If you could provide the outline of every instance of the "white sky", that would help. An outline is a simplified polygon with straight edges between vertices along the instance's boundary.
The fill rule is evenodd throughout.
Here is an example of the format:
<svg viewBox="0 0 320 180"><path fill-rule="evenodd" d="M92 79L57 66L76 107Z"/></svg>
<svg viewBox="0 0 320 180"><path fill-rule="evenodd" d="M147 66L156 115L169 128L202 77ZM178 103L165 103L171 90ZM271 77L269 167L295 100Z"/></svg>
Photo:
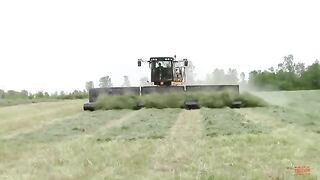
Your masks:
<svg viewBox="0 0 320 180"><path fill-rule="evenodd" d="M33 91L42 90L50 92L64 90L83 89L86 81L93 80L97 87L100 76L111 75L114 85L120 85L123 80L123 75L129 75L132 84L137 84L140 77L149 75L148 65L138 69L137 64L137 58L148 58L152 56L172 56L176 53L178 58L187 58L193 61L198 78L203 78L215 68L237 68L239 72L243 71L247 73L255 69L266 69L279 63L284 55L293 54L296 60L310 64L316 59L320 59L320 1L302 0L234 0L212 1L196 0L192 1L184 0L153 0L73 1L61 0L49 1L1 0L0 5L0 89L13 89L18 90L25 89Z"/></svg>

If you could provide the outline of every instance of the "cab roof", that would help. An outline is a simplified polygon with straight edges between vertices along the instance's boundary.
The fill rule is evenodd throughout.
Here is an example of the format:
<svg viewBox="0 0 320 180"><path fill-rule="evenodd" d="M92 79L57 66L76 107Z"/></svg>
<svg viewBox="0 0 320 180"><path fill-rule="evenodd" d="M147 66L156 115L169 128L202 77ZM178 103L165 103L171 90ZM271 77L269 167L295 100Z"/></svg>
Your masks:
<svg viewBox="0 0 320 180"><path fill-rule="evenodd" d="M150 57L150 61L172 61L175 59L172 57Z"/></svg>

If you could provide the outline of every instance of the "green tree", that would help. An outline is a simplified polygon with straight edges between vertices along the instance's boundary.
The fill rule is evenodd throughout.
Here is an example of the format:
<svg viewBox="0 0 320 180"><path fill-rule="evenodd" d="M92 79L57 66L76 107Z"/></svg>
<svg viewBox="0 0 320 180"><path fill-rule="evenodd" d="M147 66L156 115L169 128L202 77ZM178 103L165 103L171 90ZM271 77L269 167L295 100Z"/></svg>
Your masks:
<svg viewBox="0 0 320 180"><path fill-rule="evenodd" d="M229 68L228 71L227 75L226 73L226 77L225 80L226 78L226 83L231 84L238 84L239 79L238 78L238 74L236 69L233 69Z"/></svg>
<svg viewBox="0 0 320 180"><path fill-rule="evenodd" d="M223 69L215 69L213 72L213 83L216 84L224 84L226 81L226 75Z"/></svg>
<svg viewBox="0 0 320 180"><path fill-rule="evenodd" d="M50 97L57 98L58 98L59 95L57 91L56 91L50 95L52 96Z"/></svg>
<svg viewBox="0 0 320 180"><path fill-rule="evenodd" d="M213 84L224 84L226 80L225 73L223 69L220 69L216 68L211 74L207 75L207 79L206 77L208 83Z"/></svg>
<svg viewBox="0 0 320 180"><path fill-rule="evenodd" d="M11 98L15 98L20 96L20 92L13 90L8 90L6 94L7 94L7 97Z"/></svg>
<svg viewBox="0 0 320 180"><path fill-rule="evenodd" d="M40 91L35 94L35 98L43 98L44 97L44 93L41 91Z"/></svg>
<svg viewBox="0 0 320 180"><path fill-rule="evenodd" d="M67 95L66 94L64 91L60 91L59 96L62 98Z"/></svg>
<svg viewBox="0 0 320 180"><path fill-rule="evenodd" d="M284 56L283 58L283 62L279 64L278 65L278 71L287 72L295 73L293 72L295 72L295 68L293 60L294 60L293 55L289 54L288 56Z"/></svg>
<svg viewBox="0 0 320 180"><path fill-rule="evenodd" d="M128 76L124 76L124 81L122 85L124 87L130 87L131 85L130 84L129 77Z"/></svg>
<svg viewBox="0 0 320 180"><path fill-rule="evenodd" d="M246 82L245 78L245 74L246 73L242 72L240 74L240 82L244 83L245 82Z"/></svg>
<svg viewBox="0 0 320 180"><path fill-rule="evenodd" d="M105 77L101 77L99 80L99 87L104 88L108 87L112 87L112 85L111 78L108 76L103 76Z"/></svg>
<svg viewBox="0 0 320 180"><path fill-rule="evenodd" d="M312 65L308 66L307 70L302 74L301 78L304 83L305 86L309 89L319 89L320 87L320 67L319 62L317 59Z"/></svg>
<svg viewBox="0 0 320 180"><path fill-rule="evenodd" d="M89 91L89 90L94 88L94 84L93 81L88 81L87 83L86 81L85 87L87 91L88 93Z"/></svg>
<svg viewBox="0 0 320 180"><path fill-rule="evenodd" d="M21 90L20 94L22 95L20 96L27 97L28 97L29 94L27 90Z"/></svg>
<svg viewBox="0 0 320 180"><path fill-rule="evenodd" d="M188 65L185 70L186 76L186 84L194 84L195 82L195 75L196 77L195 71L195 67L192 62L193 61L188 61Z"/></svg>
<svg viewBox="0 0 320 180"><path fill-rule="evenodd" d="M249 84L264 89L271 89L288 90L311 89L320 89L320 66L317 60L311 65L306 68L304 63L294 63L293 59L293 55L289 55L284 57L283 63L278 64L278 67L276 71L273 70L275 69L270 67L268 71L252 71L249 76Z"/></svg>
<svg viewBox="0 0 320 180"><path fill-rule="evenodd" d="M301 62L298 63L294 65L295 67L295 71L298 76L301 77L302 75L306 70L305 64L303 63L299 63Z"/></svg>
<svg viewBox="0 0 320 180"><path fill-rule="evenodd" d="M44 93L44 97L45 97L49 98L50 96L48 92L46 92Z"/></svg>
<svg viewBox="0 0 320 180"><path fill-rule="evenodd" d="M4 98L5 96L5 91L1 89L0 90L0 98Z"/></svg>

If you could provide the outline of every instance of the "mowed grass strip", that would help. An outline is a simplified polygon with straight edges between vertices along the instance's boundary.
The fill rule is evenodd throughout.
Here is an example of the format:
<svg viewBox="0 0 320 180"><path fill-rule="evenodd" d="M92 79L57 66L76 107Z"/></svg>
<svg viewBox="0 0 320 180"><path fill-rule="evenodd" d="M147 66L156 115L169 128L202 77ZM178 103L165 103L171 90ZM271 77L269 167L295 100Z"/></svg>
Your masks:
<svg viewBox="0 0 320 180"><path fill-rule="evenodd" d="M156 142L156 146L157 148L152 157L153 166L151 170L149 170L149 176L155 179L200 179L201 175L199 173L198 169L201 165L202 157L198 153L203 150L199 148L199 144L202 140L203 130L202 118L201 115L200 110L183 110L179 115L177 120L171 129L167 137Z"/></svg>
<svg viewBox="0 0 320 180"><path fill-rule="evenodd" d="M15 166L25 161L35 158L35 161L38 157L38 153L45 153L42 151L51 151L53 147L68 146L64 143L70 143L74 140L75 141L84 141L84 139L88 139L89 142L93 140L87 137L97 132L100 128L105 126L110 123L115 123L112 121L119 121L123 117L127 116L133 111L127 110L116 110L114 111L105 111L87 112L83 112L73 117L66 118L63 120L57 121L30 132L20 134L14 137L0 140L0 157L1 161L0 166L0 172L10 166Z"/></svg>
<svg viewBox="0 0 320 180"><path fill-rule="evenodd" d="M59 121L48 125L34 131L17 136L15 139L20 141L37 143L35 142L47 142L58 141L63 140L67 138L73 138L74 136L85 135L91 135L97 132L100 128L105 126L109 123L113 123L119 121L123 117L133 111L129 110L114 110L112 111L106 111L84 112L80 113L77 117L73 117L67 118L62 121ZM108 131L108 129L105 130Z"/></svg>
<svg viewBox="0 0 320 180"><path fill-rule="evenodd" d="M117 111L109 111L83 112L76 116L67 118L47 125L33 131L26 133L22 133L14 137L0 140L0 157L2 162L9 161L17 160L22 157L28 156L34 152L39 148L45 146L49 146L52 144L70 139L73 139L78 136L83 136L91 134L96 132L100 127L113 120L115 121L130 112L130 110L119 110Z"/></svg>
<svg viewBox="0 0 320 180"><path fill-rule="evenodd" d="M202 117L203 115L206 136L210 136L212 137L222 135L248 134L248 133L252 134L256 134L263 133L268 131L270 130L266 127L261 126L261 125L247 119L241 114L238 113L232 109L228 108L220 109L212 109L205 108L201 109L201 111Z"/></svg>
<svg viewBox="0 0 320 180"><path fill-rule="evenodd" d="M21 137L23 141L15 142L11 140L12 146L8 150L14 148L23 142L26 146L31 139L37 145L33 156L9 160L0 166L0 176L2 174L13 179L24 176L27 179L40 179L37 177L45 177L49 179L69 179L108 178L112 179L123 178L140 179L147 173L146 169L152 165L149 157L154 151L154 143L155 139L148 139L157 132L158 136L164 136L169 133L171 127L174 123L181 109L144 110L135 111L133 115L131 110L103 111L99 111L92 113L86 113L83 118L65 120L63 124L58 123L55 125L34 133ZM118 129L121 124L134 127L123 137L114 136L114 141L101 143L86 136L87 132L97 135L103 132L115 132L114 129ZM127 119L118 124L113 121L107 122L106 119L114 119L109 117L114 115L122 116L118 119ZM89 121L85 123L92 123L95 128L91 128L81 133L81 129L89 126L82 126L83 121ZM70 131L74 124L80 131ZM23 149L21 148L19 152L11 152L13 156L20 153ZM134 141L128 141L128 137L135 138ZM46 133L50 128L52 133ZM56 139L55 134L61 134Z"/></svg>
<svg viewBox="0 0 320 180"><path fill-rule="evenodd" d="M38 127L44 123L60 118L77 114L77 113L82 112L83 100L65 100L67 101L51 102L45 102L33 104L26 104L14 106L0 108L0 137L7 135L12 132L17 131L21 131L34 128L34 127Z"/></svg>
<svg viewBox="0 0 320 180"><path fill-rule="evenodd" d="M297 116L297 119L293 117L293 121L303 119L303 115L298 112L290 112L287 108L273 107L267 108L247 108L235 110L236 112L243 115L247 119L271 130L261 134L241 134L234 136L218 136L208 139L207 143L212 150L214 157L213 162L208 162L213 169L217 169L215 177L224 177L244 179L249 178L247 177L262 179L294 179L294 166L308 166L312 169L310 176L304 176L303 179L317 179L320 175L320 167L318 162L320 161L319 151L320 147L318 141L320 136L301 124L293 122L289 123L282 119L283 117L277 114L282 113L287 114L288 112L292 113L291 116ZM233 172L232 176L226 176L226 172ZM214 161L220 161L225 163L217 165ZM318 125L313 128L319 128Z"/></svg>
<svg viewBox="0 0 320 180"><path fill-rule="evenodd" d="M176 120L179 113L182 109L142 109L137 113L129 120L121 124L121 126L113 128L100 131L96 136L98 141L109 141L115 139L119 139L134 140L142 138L148 138L153 139L164 138L168 133L170 129Z"/></svg>
<svg viewBox="0 0 320 180"><path fill-rule="evenodd" d="M154 140L146 139L141 139L134 141L121 140L111 141L107 143L98 143L82 136L76 138L71 140L65 140L60 142L48 144L41 147L31 155L13 162L0 165L0 177L4 177L4 179L31 179L35 180L52 179L62 179L67 180L75 179L79 180L94 179L150 179L144 176L147 172L146 169L152 165L149 157L156 147L152 144Z"/></svg>
<svg viewBox="0 0 320 180"><path fill-rule="evenodd" d="M202 141L199 142L198 147L194 154L202 160L202 169L201 173L204 174L205 179L294 179L294 166L309 166L312 170L311 176L304 176L304 178L311 179L317 179L316 176L319 175L319 166L318 145L315 143L315 139L312 144L309 140L305 141L305 138L315 138L315 136L304 135L302 137L290 131L287 131L288 135L262 134L242 134L226 136L207 137Z"/></svg>

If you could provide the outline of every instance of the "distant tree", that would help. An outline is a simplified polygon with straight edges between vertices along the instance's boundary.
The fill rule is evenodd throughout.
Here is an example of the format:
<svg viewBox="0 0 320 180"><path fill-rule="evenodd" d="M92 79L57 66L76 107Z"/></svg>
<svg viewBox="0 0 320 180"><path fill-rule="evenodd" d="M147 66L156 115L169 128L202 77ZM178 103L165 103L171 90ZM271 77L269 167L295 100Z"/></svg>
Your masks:
<svg viewBox="0 0 320 180"><path fill-rule="evenodd" d="M5 91L1 89L0 90L0 98L4 98L5 96Z"/></svg>
<svg viewBox="0 0 320 180"><path fill-rule="evenodd" d="M64 91L60 91L59 96L64 97L62 96L66 96L66 93Z"/></svg>
<svg viewBox="0 0 320 180"><path fill-rule="evenodd" d="M103 88L108 87L112 87L112 85L111 78L108 76L103 76L105 77L101 77L99 81L99 87Z"/></svg>
<svg viewBox="0 0 320 180"><path fill-rule="evenodd" d="M240 82L245 82L246 81L245 78L245 74L246 73L242 72L240 74Z"/></svg>
<svg viewBox="0 0 320 180"><path fill-rule="evenodd" d="M40 91L35 94L35 98L43 98L44 97L44 93L41 91Z"/></svg>
<svg viewBox="0 0 320 180"><path fill-rule="evenodd" d="M238 78L238 74L236 69L233 69L229 68L227 73L225 73L223 69L220 69L216 68L212 73L207 75L206 79L207 79L206 81L211 84L238 84L239 79ZM244 75L244 73L242 74ZM246 77L242 77L244 78Z"/></svg>
<svg viewBox="0 0 320 180"><path fill-rule="evenodd" d="M28 95L29 100L30 99L34 99L35 97L35 95L33 93L29 92Z"/></svg>
<svg viewBox="0 0 320 180"><path fill-rule="evenodd" d="M44 97L48 97L46 98L50 97L49 93L47 92L46 92L44 93Z"/></svg>
<svg viewBox="0 0 320 180"><path fill-rule="evenodd" d="M236 69L232 69L230 68L229 67L228 72L226 76L226 82L230 84L237 84L239 80L238 78L238 74Z"/></svg>
<svg viewBox="0 0 320 180"><path fill-rule="evenodd" d="M74 90L73 92L67 93L63 91L62 91L59 93L56 92L51 95L52 98L63 99L79 99L88 98L88 94L86 90L80 91L82 90Z"/></svg>
<svg viewBox="0 0 320 180"><path fill-rule="evenodd" d="M131 85L130 84L129 77L128 76L124 76L124 81L122 85L124 87L130 87Z"/></svg>
<svg viewBox="0 0 320 180"><path fill-rule="evenodd" d="M308 66L306 71L303 73L301 78L305 86L309 89L320 89L320 65L318 60L316 60L312 65Z"/></svg>
<svg viewBox="0 0 320 180"><path fill-rule="evenodd" d="M140 78L140 86L146 86L150 85L150 81L149 83L148 77L144 77Z"/></svg>
<svg viewBox="0 0 320 180"><path fill-rule="evenodd" d="M282 63L278 64L278 71L289 72L294 73L295 71L294 61L293 63L294 58L292 54L287 55L289 56L284 56L284 58L282 59L284 59Z"/></svg>
<svg viewBox="0 0 320 180"><path fill-rule="evenodd" d="M244 89L248 88L248 84L246 78L246 76L244 72L241 72L240 75L240 80L239 84L242 89Z"/></svg>
<svg viewBox="0 0 320 180"><path fill-rule="evenodd" d="M216 68L213 72L213 83L218 84L224 84L226 81L225 73L223 69L218 69Z"/></svg>
<svg viewBox="0 0 320 180"><path fill-rule="evenodd" d="M57 98L59 94L58 93L56 90L55 92L51 94L51 97L56 98Z"/></svg>
<svg viewBox="0 0 320 180"><path fill-rule="evenodd" d="M301 62L298 63L294 65L295 67L295 71L298 76L301 77L302 75L306 70L305 64L303 63L299 63Z"/></svg>
<svg viewBox="0 0 320 180"><path fill-rule="evenodd" d="M226 80L225 73L223 69L219 69L217 68L210 74L208 74L206 79L207 79L206 81L211 84L221 84L225 83Z"/></svg>
<svg viewBox="0 0 320 180"><path fill-rule="evenodd" d="M20 96L27 97L28 97L28 93L29 94L27 90L21 90L20 94L22 95Z"/></svg>
<svg viewBox="0 0 320 180"><path fill-rule="evenodd" d="M186 83L189 84L194 84L195 82L195 75L196 77L195 71L195 67L192 62L193 61L189 61L188 64L188 65L185 70L186 72L185 71L186 75Z"/></svg>
<svg viewBox="0 0 320 180"><path fill-rule="evenodd" d="M284 57L283 63L278 64L278 68L274 71L274 68L271 68L267 71L252 71L249 75L249 84L256 87L260 87L260 89L269 90L267 89L288 90L311 89L320 89L320 68L319 61L316 60L311 66L305 67L305 63L294 63L293 59L293 55L289 55Z"/></svg>
<svg viewBox="0 0 320 180"><path fill-rule="evenodd" d="M275 72L274 67L270 67L268 70L272 73L274 73Z"/></svg>
<svg viewBox="0 0 320 180"><path fill-rule="evenodd" d="M258 79L259 72L256 70L252 71L249 73L248 81L248 85L252 87L258 86L259 82L257 79Z"/></svg>
<svg viewBox="0 0 320 180"><path fill-rule="evenodd" d="M88 93L89 91L89 90L94 88L94 84L93 81L88 81L87 83L86 81L85 87L87 91Z"/></svg>
<svg viewBox="0 0 320 180"><path fill-rule="evenodd" d="M82 97L82 92L77 90L74 90L73 92L69 94L69 99L81 99Z"/></svg>
<svg viewBox="0 0 320 180"><path fill-rule="evenodd" d="M8 97L17 97L21 96L20 92L13 90L8 90L6 94L7 94Z"/></svg>

